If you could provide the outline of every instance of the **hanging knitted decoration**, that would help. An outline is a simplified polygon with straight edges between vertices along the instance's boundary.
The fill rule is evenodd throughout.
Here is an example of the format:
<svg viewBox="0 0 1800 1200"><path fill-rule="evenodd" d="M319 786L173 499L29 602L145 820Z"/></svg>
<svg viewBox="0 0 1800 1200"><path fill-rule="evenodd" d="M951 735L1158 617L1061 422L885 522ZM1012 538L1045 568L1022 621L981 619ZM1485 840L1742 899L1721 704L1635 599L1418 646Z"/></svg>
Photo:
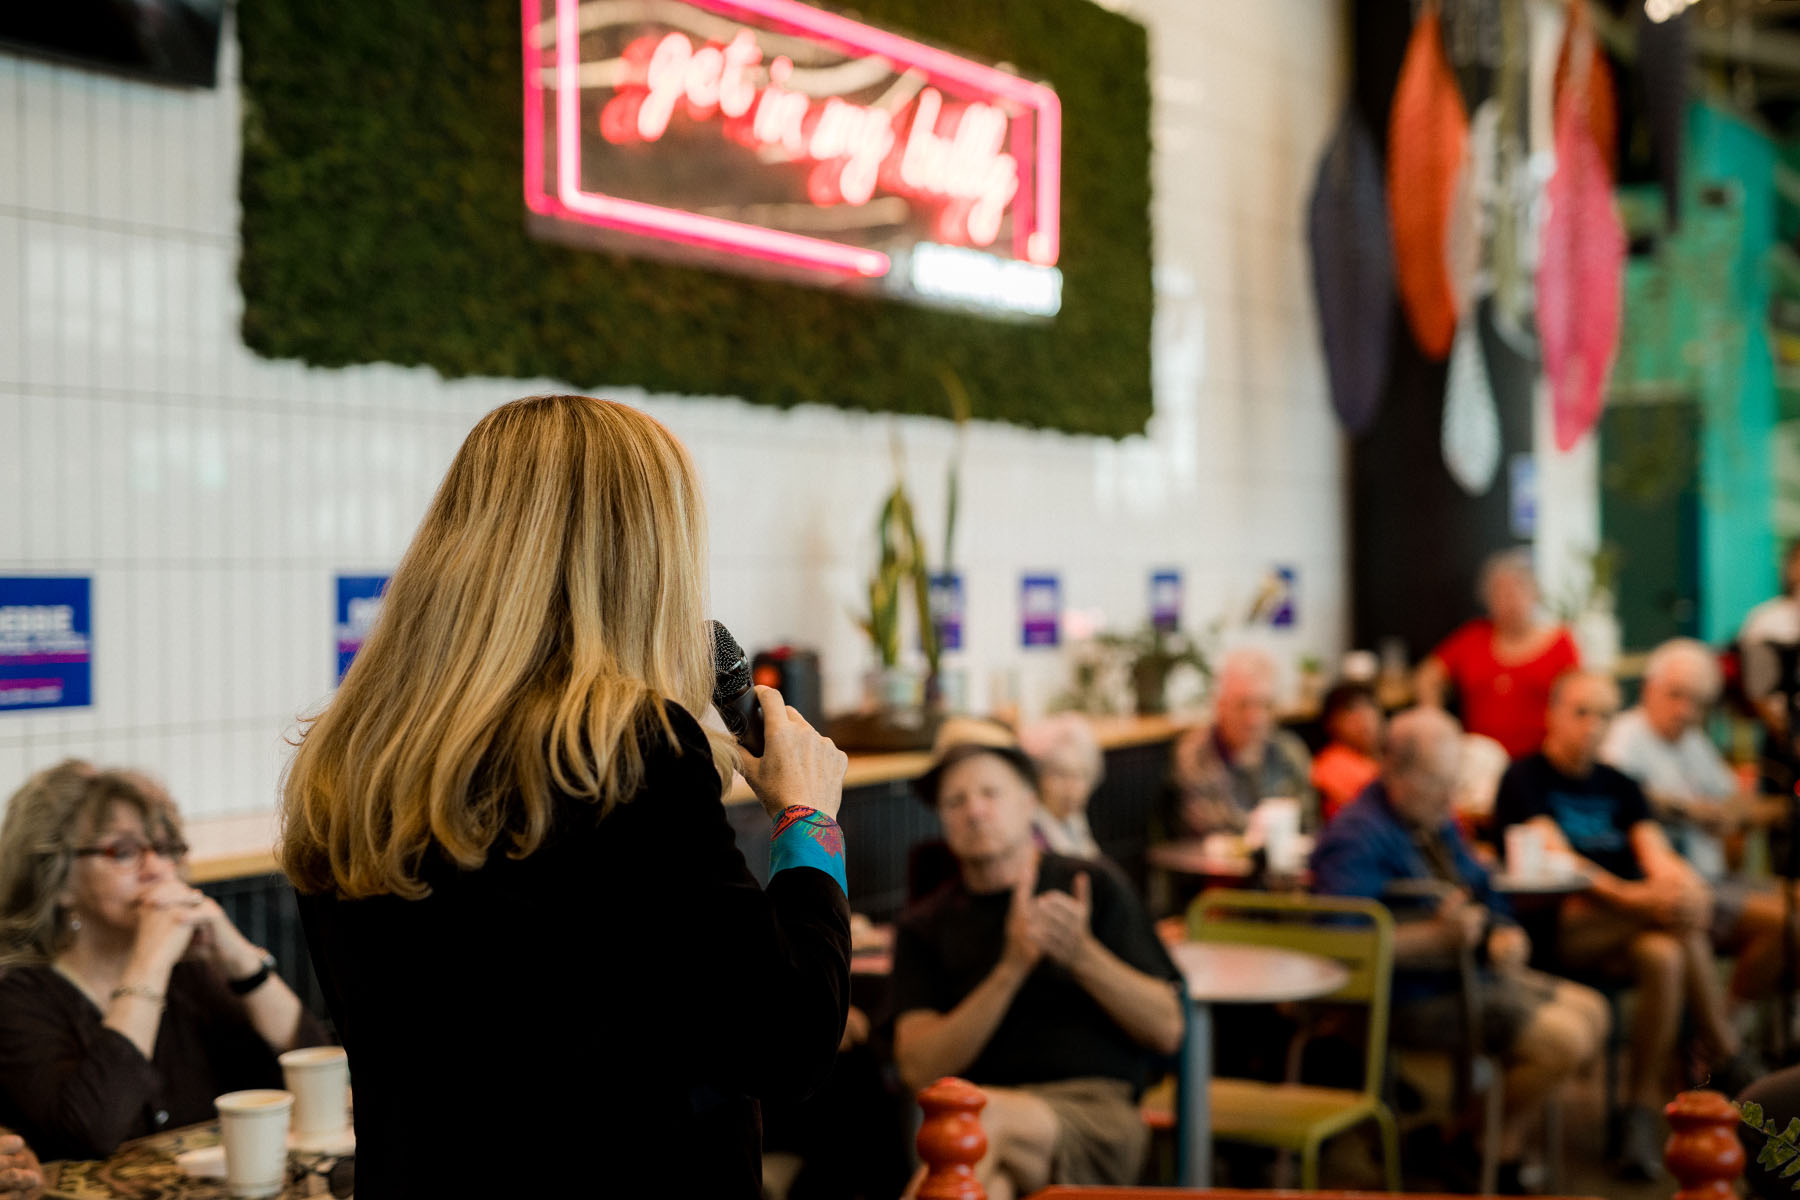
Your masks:
<svg viewBox="0 0 1800 1200"><path fill-rule="evenodd" d="M1441 436L1444 459L1452 477L1469 495L1484 495L1493 484L1501 458L1501 433L1494 395L1485 360L1480 331L1479 309L1472 306L1459 323L1450 355Z"/></svg>
<svg viewBox="0 0 1800 1200"><path fill-rule="evenodd" d="M1583 95L1586 106L1585 119L1606 165L1609 177L1616 180L1618 157L1618 117L1616 91L1610 66L1603 47L1592 33L1585 3L1575 3L1569 9L1568 28L1559 51L1552 93L1559 98L1570 83L1571 55L1579 51L1586 56L1587 70Z"/></svg>
<svg viewBox="0 0 1800 1200"><path fill-rule="evenodd" d="M1392 218L1396 274L1404 313L1417 344L1428 357L1441 360L1448 354L1457 321L1457 308L1445 261L1446 239L1457 176L1466 152L1467 119L1459 90L1442 44L1437 0L1429 0L1414 27L1399 76L1391 113L1388 142L1388 200Z"/></svg>
<svg viewBox="0 0 1800 1200"><path fill-rule="evenodd" d="M1380 165L1373 139L1351 103L1346 107L1320 165L1307 216L1315 295L1332 404L1344 429L1354 435L1368 429L1377 414L1387 376L1392 338L1394 267Z"/></svg>
<svg viewBox="0 0 1800 1200"><path fill-rule="evenodd" d="M1468 154L1458 178L1445 258L1461 317L1452 343L1441 429L1441 449L1451 476L1471 495L1483 495L1492 485L1501 457L1500 424L1480 334L1480 298L1492 289L1492 275L1488 268L1488 212L1495 184L1492 172L1496 161L1500 105L1492 99L1479 106L1471 122Z"/></svg>
<svg viewBox="0 0 1800 1200"><path fill-rule="evenodd" d="M1538 316L1545 374L1551 390L1555 444L1560 451L1569 451L1597 422L1604 404L1606 383L1619 340L1626 239L1613 197L1611 177L1587 119L1592 109L1586 95L1588 48L1578 44L1569 56L1571 71L1554 109L1556 166L1546 189L1549 212L1543 229L1538 280ZM1579 21L1570 23L1569 39L1578 43L1590 35Z"/></svg>

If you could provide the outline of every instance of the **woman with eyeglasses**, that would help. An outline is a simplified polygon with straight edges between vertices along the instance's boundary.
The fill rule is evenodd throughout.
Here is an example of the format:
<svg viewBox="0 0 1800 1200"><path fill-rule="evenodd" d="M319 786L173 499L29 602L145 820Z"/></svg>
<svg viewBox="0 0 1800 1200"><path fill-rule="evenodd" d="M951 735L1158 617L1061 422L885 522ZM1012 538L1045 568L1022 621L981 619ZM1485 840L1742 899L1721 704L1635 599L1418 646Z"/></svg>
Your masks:
<svg viewBox="0 0 1800 1200"><path fill-rule="evenodd" d="M141 775L70 760L34 774L9 800L0 834L0 1122L17 1132L45 1159L106 1157L127 1139L214 1118L213 1097L234 1089L281 1086L278 1052L326 1041L324 1030L272 969L273 959L236 929L217 904L180 878L185 851L176 806L161 788Z"/></svg>

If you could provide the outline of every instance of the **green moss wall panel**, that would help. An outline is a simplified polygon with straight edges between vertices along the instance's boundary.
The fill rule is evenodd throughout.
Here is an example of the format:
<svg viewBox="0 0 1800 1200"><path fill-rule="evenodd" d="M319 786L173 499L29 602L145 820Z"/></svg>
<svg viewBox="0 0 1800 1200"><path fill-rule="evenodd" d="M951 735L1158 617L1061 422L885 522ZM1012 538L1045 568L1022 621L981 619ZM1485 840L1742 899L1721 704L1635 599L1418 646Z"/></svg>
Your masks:
<svg viewBox="0 0 1800 1200"><path fill-rule="evenodd" d="M733 395L766 405L824 404L859 410L948 414L940 368L960 374L979 418L1116 437L1141 431L1151 411L1148 49L1144 27L1084 0L863 0L856 17L1018 69L1053 84L1063 101L1062 312L1048 324L1012 324L541 242L527 236L521 187L522 123L517 0L260 0L238 7L245 117L242 173L244 340L257 353L330 367L378 361L431 366L444 375L563 379L582 389L633 386L672 394Z"/></svg>

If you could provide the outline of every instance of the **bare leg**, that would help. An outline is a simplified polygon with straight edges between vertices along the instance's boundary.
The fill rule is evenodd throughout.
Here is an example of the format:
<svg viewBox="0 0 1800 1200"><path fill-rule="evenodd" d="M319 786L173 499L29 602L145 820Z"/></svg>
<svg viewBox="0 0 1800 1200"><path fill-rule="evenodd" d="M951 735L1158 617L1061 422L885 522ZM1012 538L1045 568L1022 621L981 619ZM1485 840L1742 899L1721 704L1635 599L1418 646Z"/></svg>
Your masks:
<svg viewBox="0 0 1800 1200"><path fill-rule="evenodd" d="M1629 971L1639 989L1638 1001L1632 1024L1629 1091L1631 1104L1659 1111L1663 1103L1664 1081L1673 1057L1685 991L1683 945L1675 936L1648 927L1640 919L1576 896L1564 905L1559 922L1562 957L1572 965L1605 969L1614 965Z"/></svg>
<svg viewBox="0 0 1800 1200"><path fill-rule="evenodd" d="M1777 985L1781 966L1781 947L1783 918L1782 903L1779 892L1756 892L1747 897L1742 914L1721 949L1735 949L1738 955L1731 986L1732 998L1739 1003L1753 1003L1771 995Z"/></svg>
<svg viewBox="0 0 1800 1200"><path fill-rule="evenodd" d="M1040 1190L1049 1184L1059 1126L1055 1113L1045 1101L1028 1093L1009 1089L987 1088L988 1103L980 1115L990 1143L987 1153L975 1169L990 1200L1008 1200Z"/></svg>
<svg viewBox="0 0 1800 1200"><path fill-rule="evenodd" d="M1741 1050L1742 1042L1731 1020L1724 988L1719 981L1712 946L1705 930L1691 930L1680 935L1684 980L1687 1005L1699 1035L1714 1061L1730 1057Z"/></svg>
<svg viewBox="0 0 1800 1200"><path fill-rule="evenodd" d="M1631 1063L1629 1089L1633 1104L1657 1112L1664 1102L1664 1082L1671 1064L1682 1011L1685 957L1681 941L1661 931L1643 931L1632 940L1629 950L1633 972L1639 992L1631 1039Z"/></svg>
<svg viewBox="0 0 1800 1200"><path fill-rule="evenodd" d="M1590 998L1598 1000L1604 1017L1605 1000L1590 989L1564 983L1554 999L1542 1006L1509 1052L1503 1086L1504 1100L1499 1157L1507 1162L1522 1157L1529 1128L1540 1113L1545 1100L1598 1051L1604 1038L1605 1023L1595 1026Z"/></svg>

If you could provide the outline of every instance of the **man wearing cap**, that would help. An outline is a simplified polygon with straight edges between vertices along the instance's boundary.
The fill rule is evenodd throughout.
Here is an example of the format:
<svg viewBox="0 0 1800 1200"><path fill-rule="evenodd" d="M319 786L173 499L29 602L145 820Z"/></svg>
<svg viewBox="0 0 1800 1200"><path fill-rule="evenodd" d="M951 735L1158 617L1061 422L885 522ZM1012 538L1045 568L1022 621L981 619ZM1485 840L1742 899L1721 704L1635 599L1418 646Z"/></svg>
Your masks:
<svg viewBox="0 0 1800 1200"><path fill-rule="evenodd" d="M983 1114L989 1149L976 1171L991 1200L1009 1200L1052 1183L1135 1184L1148 1142L1135 1099L1151 1079L1155 1058L1178 1050L1185 1022L1174 984L1179 977L1130 888L1109 866L1040 852L1031 833L1038 788L1031 760L1014 746L965 744L950 747L918 784L922 799L935 807L958 872L940 888L907 911L899 923L894 974L895 1060L906 1085L917 1090L943 1075L958 1074L985 1088L990 1100Z"/></svg>

